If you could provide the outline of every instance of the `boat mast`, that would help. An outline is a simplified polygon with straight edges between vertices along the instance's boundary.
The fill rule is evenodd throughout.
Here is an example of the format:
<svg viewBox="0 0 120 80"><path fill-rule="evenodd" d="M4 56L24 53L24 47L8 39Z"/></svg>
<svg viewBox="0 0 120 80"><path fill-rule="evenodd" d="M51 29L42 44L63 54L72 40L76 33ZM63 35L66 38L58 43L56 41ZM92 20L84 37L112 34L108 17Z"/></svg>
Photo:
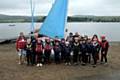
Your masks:
<svg viewBox="0 0 120 80"><path fill-rule="evenodd" d="M35 2L34 4L33 0L30 0L31 13L31 27L30 31L31 33L34 32L34 18L35 6Z"/></svg>

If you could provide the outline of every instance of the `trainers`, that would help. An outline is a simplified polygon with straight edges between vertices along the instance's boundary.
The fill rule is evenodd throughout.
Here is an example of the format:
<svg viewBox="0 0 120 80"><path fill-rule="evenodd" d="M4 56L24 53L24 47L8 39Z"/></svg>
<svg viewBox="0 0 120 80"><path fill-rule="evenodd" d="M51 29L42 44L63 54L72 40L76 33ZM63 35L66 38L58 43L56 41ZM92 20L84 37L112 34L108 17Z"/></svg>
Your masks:
<svg viewBox="0 0 120 80"><path fill-rule="evenodd" d="M21 65L21 62L18 62L19 65Z"/></svg>
<svg viewBox="0 0 120 80"><path fill-rule="evenodd" d="M78 65L78 63L74 63L74 65Z"/></svg>
<svg viewBox="0 0 120 80"><path fill-rule="evenodd" d="M39 67L39 64L35 65L38 67Z"/></svg>
<svg viewBox="0 0 120 80"><path fill-rule="evenodd" d="M104 62L100 62L100 64L104 64Z"/></svg>
<svg viewBox="0 0 120 80"><path fill-rule="evenodd" d="M68 64L69 65L71 65L70 61Z"/></svg>
<svg viewBox="0 0 120 80"><path fill-rule="evenodd" d="M95 68L96 66L94 63L93 67Z"/></svg>
<svg viewBox="0 0 120 80"><path fill-rule="evenodd" d="M109 63L105 62L104 65L107 65Z"/></svg>
<svg viewBox="0 0 120 80"><path fill-rule="evenodd" d="M65 63L65 65L68 65L68 63Z"/></svg>
<svg viewBox="0 0 120 80"><path fill-rule="evenodd" d="M42 67L44 65L41 63L40 62L39 67Z"/></svg>

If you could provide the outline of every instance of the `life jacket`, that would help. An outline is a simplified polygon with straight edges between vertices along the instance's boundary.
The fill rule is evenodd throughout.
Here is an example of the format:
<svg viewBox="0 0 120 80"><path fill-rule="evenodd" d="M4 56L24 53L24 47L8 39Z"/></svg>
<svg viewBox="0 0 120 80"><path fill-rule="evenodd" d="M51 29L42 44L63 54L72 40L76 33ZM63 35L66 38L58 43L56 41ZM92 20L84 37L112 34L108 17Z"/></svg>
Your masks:
<svg viewBox="0 0 120 80"><path fill-rule="evenodd" d="M55 45L54 48L54 52L56 53L60 53L61 51L60 46Z"/></svg>
<svg viewBox="0 0 120 80"><path fill-rule="evenodd" d="M74 43L73 46L73 51L77 51L77 53L80 49L80 44L78 43Z"/></svg>
<svg viewBox="0 0 120 80"><path fill-rule="evenodd" d="M104 41L106 42L101 42L101 47L104 49L108 48L107 47L108 41Z"/></svg>
<svg viewBox="0 0 120 80"><path fill-rule="evenodd" d="M32 50L32 44L27 44L26 47L27 50Z"/></svg>
<svg viewBox="0 0 120 80"><path fill-rule="evenodd" d="M71 52L71 49L69 45L67 46L65 46L65 53L67 54Z"/></svg>
<svg viewBox="0 0 120 80"><path fill-rule="evenodd" d="M37 42L36 48L36 52L42 52L43 51L43 47L42 44L38 44Z"/></svg>
<svg viewBox="0 0 120 80"><path fill-rule="evenodd" d="M65 49L65 43L62 43L60 44L61 50L63 53Z"/></svg>
<svg viewBox="0 0 120 80"><path fill-rule="evenodd" d="M17 48L22 49L24 49L26 45L26 40L24 39L21 39L17 40Z"/></svg>
<svg viewBox="0 0 120 80"><path fill-rule="evenodd" d="M87 49L87 47L86 43L82 43L84 44L81 44L81 51L82 53L86 53Z"/></svg>
<svg viewBox="0 0 120 80"><path fill-rule="evenodd" d="M46 50L51 50L52 48L50 44L46 44L44 48Z"/></svg>
<svg viewBox="0 0 120 80"><path fill-rule="evenodd" d="M87 43L87 51L88 53L92 53L92 47L93 49L92 43Z"/></svg>

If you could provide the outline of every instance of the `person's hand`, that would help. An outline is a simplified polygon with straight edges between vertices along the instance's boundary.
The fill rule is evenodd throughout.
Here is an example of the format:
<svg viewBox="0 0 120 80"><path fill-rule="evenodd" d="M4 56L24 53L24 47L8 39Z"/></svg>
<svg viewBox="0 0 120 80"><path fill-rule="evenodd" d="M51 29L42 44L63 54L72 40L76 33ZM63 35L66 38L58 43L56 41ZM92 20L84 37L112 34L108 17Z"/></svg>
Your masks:
<svg viewBox="0 0 120 80"><path fill-rule="evenodd" d="M102 53L105 54L105 52Z"/></svg>

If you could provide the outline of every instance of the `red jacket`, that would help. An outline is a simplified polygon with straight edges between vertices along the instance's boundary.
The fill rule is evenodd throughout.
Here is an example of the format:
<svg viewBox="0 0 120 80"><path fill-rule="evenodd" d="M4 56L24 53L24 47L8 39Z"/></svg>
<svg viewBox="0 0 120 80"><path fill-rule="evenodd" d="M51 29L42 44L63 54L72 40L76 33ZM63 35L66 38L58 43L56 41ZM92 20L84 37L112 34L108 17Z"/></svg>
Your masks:
<svg viewBox="0 0 120 80"><path fill-rule="evenodd" d="M25 39L18 38L16 42L16 48L17 50L21 49L25 49L26 45L26 39L24 38Z"/></svg>
<svg viewBox="0 0 120 80"><path fill-rule="evenodd" d="M106 39L106 41L101 41L101 46L102 50L106 50L107 51L109 47L109 43Z"/></svg>
<svg viewBox="0 0 120 80"><path fill-rule="evenodd" d="M49 44L46 44L44 48L46 50L51 50L52 48L53 47Z"/></svg>
<svg viewBox="0 0 120 80"><path fill-rule="evenodd" d="M41 43L37 43L36 46L36 52L39 53L43 51L43 45Z"/></svg>

